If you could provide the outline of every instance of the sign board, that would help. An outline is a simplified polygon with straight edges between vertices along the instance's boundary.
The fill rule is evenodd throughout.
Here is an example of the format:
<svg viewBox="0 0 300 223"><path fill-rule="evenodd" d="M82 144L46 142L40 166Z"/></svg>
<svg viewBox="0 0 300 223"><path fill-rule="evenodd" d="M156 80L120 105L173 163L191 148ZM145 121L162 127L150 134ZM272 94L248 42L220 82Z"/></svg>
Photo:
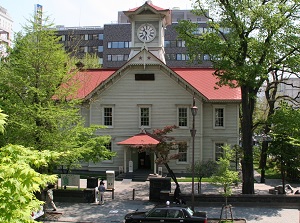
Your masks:
<svg viewBox="0 0 300 223"><path fill-rule="evenodd" d="M61 174L61 184L62 188L64 186L78 186L78 189L80 189L80 175L70 174Z"/></svg>
<svg viewBox="0 0 300 223"><path fill-rule="evenodd" d="M129 172L133 172L133 161L129 161Z"/></svg>
<svg viewBox="0 0 300 223"><path fill-rule="evenodd" d="M115 171L106 171L107 183L107 189L114 189L115 173Z"/></svg>

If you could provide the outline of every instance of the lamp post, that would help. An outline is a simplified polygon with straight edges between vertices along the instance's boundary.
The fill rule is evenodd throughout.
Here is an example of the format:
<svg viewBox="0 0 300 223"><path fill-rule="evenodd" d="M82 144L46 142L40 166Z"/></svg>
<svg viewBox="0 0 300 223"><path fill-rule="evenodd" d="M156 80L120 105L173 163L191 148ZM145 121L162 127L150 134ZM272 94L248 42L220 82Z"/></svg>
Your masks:
<svg viewBox="0 0 300 223"><path fill-rule="evenodd" d="M193 107L191 107L191 111L193 118L192 125L192 129L190 130L192 138L192 210L194 210L194 178L195 172L194 168L195 160L194 162L195 145L195 136L196 132L195 127L195 117L197 113L198 109L195 104L195 97L193 97Z"/></svg>

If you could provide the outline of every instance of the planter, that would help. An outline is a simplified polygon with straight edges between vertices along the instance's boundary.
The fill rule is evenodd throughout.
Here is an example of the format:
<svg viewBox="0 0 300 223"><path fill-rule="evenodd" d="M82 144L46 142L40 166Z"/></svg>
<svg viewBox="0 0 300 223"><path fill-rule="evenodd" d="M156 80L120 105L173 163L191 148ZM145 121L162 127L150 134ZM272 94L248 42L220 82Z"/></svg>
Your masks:
<svg viewBox="0 0 300 223"><path fill-rule="evenodd" d="M83 190L67 190L61 189L53 190L54 202L62 202L81 203L91 203L95 202L95 189L88 189L90 188Z"/></svg>

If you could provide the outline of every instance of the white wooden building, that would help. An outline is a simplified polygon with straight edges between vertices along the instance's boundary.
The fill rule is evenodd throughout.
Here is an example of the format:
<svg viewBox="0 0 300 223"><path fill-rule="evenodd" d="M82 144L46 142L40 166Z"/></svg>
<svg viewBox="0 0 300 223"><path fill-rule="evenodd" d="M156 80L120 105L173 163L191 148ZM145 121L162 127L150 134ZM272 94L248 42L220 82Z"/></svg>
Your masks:
<svg viewBox="0 0 300 223"><path fill-rule="evenodd" d="M171 68L166 66L164 56L164 29L171 21L169 9L162 9L148 2L139 7L124 12L130 19L132 26L131 52L127 63L118 69L102 69L81 71L78 75L82 84L76 97L84 99L82 107L82 114L86 120L87 125L97 124L107 126L97 134L110 135L112 139L110 149L118 154L115 157L95 164L91 162L84 164L82 168L89 171L124 170L126 173L129 169L129 163L133 164L132 169L149 169L156 174L158 170L153 153L149 152L138 153L137 150L120 143L138 134L143 130L152 133L152 129L161 129L169 125L176 125L180 128L173 131L171 135L177 140L187 144L187 149L178 149L182 155L180 159L170 161L169 165L175 173L184 173L192 161L192 139L190 131L192 127L192 115L190 110L195 96L198 112L195 118L195 127L197 131L195 137L195 153L194 160L216 160L222 153L221 146L225 144L234 145L239 144L239 105L241 101L241 93L239 88L220 87L216 85L217 79L213 74L214 70L210 68Z"/></svg>

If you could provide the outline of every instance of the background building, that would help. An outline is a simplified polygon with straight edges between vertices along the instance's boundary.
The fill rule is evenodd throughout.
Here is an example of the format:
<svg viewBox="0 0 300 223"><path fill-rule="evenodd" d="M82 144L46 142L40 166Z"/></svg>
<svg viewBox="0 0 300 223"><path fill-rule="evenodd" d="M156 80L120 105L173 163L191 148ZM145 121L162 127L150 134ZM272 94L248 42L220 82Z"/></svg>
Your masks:
<svg viewBox="0 0 300 223"><path fill-rule="evenodd" d="M57 33L61 38L61 42L65 46L66 51L79 58L83 57L85 53L97 54L100 64L102 64L103 68L117 68L123 66L129 58L131 43L132 30L129 18L125 15L123 11L119 11L118 14L118 24L106 24L102 27L71 27L57 26ZM190 10L181 10L178 8L173 8L171 11L171 24L166 29L164 33L164 47L166 64L170 67L210 67L209 56L207 55L200 55L203 62L201 64L195 63L191 64L187 63L189 59L185 45L185 42L177 38L177 34L175 28L180 20L188 20L199 24L199 35L207 30L207 19L203 16L197 16L192 14Z"/></svg>
<svg viewBox="0 0 300 223"><path fill-rule="evenodd" d="M6 9L0 6L0 52L1 56L5 56L7 51L7 47L10 46L11 46L11 39L13 35L12 27L13 21L9 15Z"/></svg>

